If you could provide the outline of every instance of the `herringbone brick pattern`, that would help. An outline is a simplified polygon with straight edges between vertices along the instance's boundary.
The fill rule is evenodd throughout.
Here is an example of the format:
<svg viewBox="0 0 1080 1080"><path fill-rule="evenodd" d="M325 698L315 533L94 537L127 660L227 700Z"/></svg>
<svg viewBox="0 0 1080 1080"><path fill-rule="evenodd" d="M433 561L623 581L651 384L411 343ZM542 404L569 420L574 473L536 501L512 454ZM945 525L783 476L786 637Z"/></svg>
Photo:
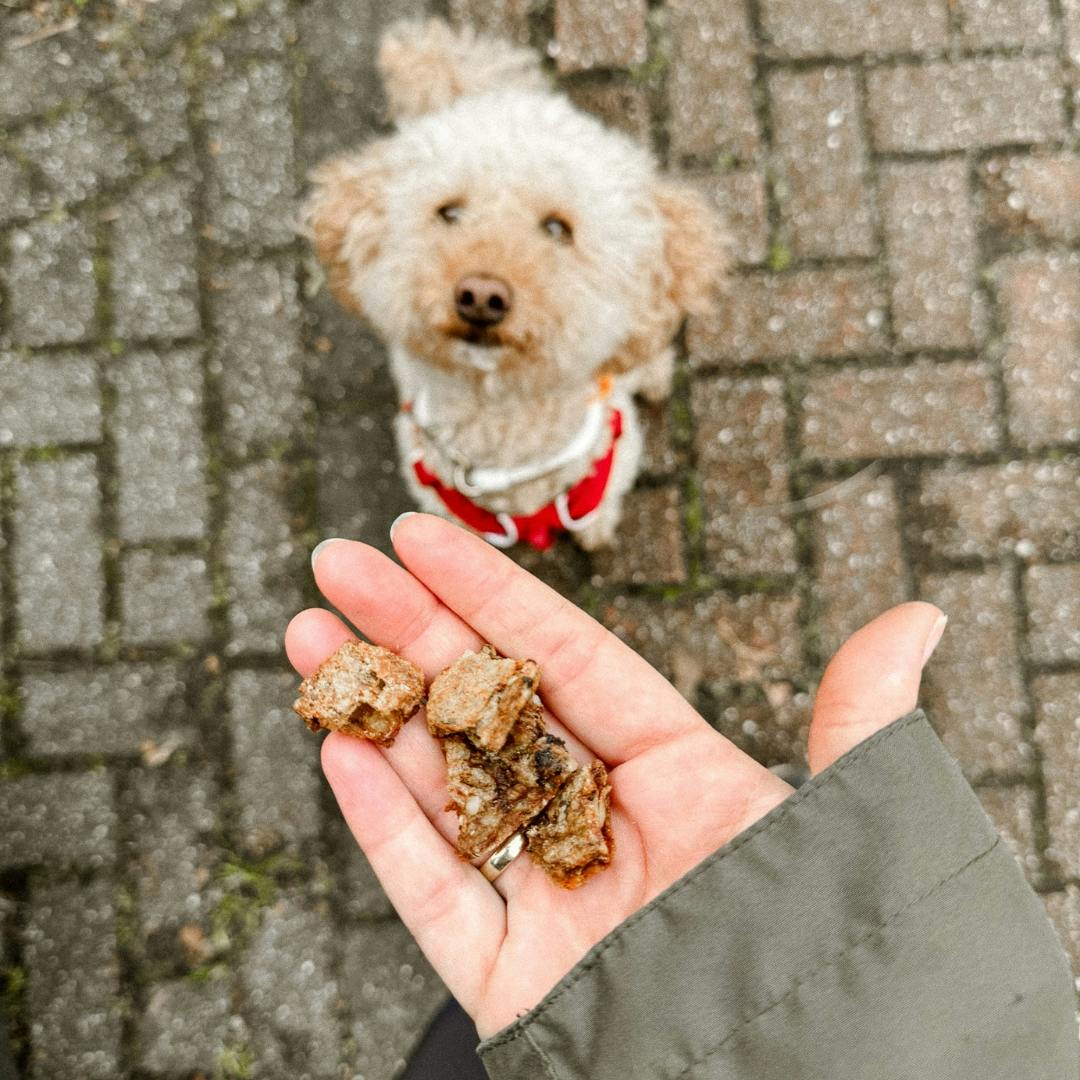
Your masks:
<svg viewBox="0 0 1080 1080"><path fill-rule="evenodd" d="M704 189L729 217L737 266L716 317L686 327L674 399L647 412L647 466L615 551L589 558L567 544L521 561L605 621L668 674L718 728L771 766L798 762L816 679L833 647L879 609L916 595L942 604L952 621L927 678L926 705L1050 912L1080 969L1080 230L1080 5L1073 0L927 0L890 6L861 0L498 1L178 0L0 5L0 934L0 979L24 1074L33 1077L391 1077L443 992L401 927L330 805L310 738L292 716L280 634L290 614L314 598L306 556L318 538L345 534L385 545L388 522L409 505L397 478L389 427L396 405L380 345L329 300L293 222L306 168L384 128L373 50L382 25L429 9L539 47L574 100L651 144L668 167Z"/></svg>

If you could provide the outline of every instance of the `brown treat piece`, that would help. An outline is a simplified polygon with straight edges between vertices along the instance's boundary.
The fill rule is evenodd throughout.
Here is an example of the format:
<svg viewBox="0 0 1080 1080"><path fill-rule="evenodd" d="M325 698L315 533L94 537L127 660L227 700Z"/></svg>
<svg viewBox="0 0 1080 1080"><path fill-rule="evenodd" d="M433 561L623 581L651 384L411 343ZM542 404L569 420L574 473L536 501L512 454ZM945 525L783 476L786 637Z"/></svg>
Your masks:
<svg viewBox="0 0 1080 1080"><path fill-rule="evenodd" d="M433 681L428 694L427 717L429 729L435 735L465 734L476 747L496 753L503 745L515 721L532 698L539 683L539 670L534 661L501 658L491 646L485 645L478 653L467 652Z"/></svg>
<svg viewBox="0 0 1080 1080"><path fill-rule="evenodd" d="M539 813L577 767L562 740L546 731L541 707L530 703L521 715L498 753L489 753L472 745L466 736L450 735L441 740L448 767L448 787L451 801L447 808L457 811L459 823L457 849L467 858L477 858L486 855Z"/></svg>
<svg viewBox="0 0 1080 1080"><path fill-rule="evenodd" d="M564 786L543 811L526 829L527 848L533 859L556 884L568 889L576 888L611 861L615 849L610 820L610 787L605 766L595 759L589 766L580 769Z"/></svg>
<svg viewBox="0 0 1080 1080"><path fill-rule="evenodd" d="M351 641L343 645L302 682L294 709L313 731L326 728L387 745L391 744L403 724L423 704L425 680L422 671L410 662L383 648L358 641Z"/></svg>

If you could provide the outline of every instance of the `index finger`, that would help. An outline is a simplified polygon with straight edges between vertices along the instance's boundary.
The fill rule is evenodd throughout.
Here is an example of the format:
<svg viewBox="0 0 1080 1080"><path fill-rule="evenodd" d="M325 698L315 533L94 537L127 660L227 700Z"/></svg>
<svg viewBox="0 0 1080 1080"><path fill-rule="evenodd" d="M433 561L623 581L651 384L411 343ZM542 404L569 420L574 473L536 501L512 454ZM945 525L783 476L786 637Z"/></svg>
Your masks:
<svg viewBox="0 0 1080 1080"><path fill-rule="evenodd" d="M478 537L434 516L416 513L398 522L392 534L394 548L405 567L447 606L506 655L533 658L541 667L541 696L564 725L613 767L657 744L709 726L659 673L595 620Z"/></svg>

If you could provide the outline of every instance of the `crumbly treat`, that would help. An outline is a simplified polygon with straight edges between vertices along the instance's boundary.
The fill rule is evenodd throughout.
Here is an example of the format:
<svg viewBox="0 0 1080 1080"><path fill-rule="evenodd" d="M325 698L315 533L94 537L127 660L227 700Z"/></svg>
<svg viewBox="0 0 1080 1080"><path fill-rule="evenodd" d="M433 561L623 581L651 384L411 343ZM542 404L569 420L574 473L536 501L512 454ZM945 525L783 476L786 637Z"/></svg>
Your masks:
<svg viewBox="0 0 1080 1080"><path fill-rule="evenodd" d="M610 818L610 787L605 766L595 759L589 766L579 769L550 802L545 809L526 829L527 848L534 861L557 884L568 889L576 888L611 861L614 849Z"/></svg>
<svg viewBox="0 0 1080 1080"><path fill-rule="evenodd" d="M512 728L501 749L494 754L472 745L466 735L450 735L441 739L448 769L449 809L458 812L459 828L457 846L463 857L474 858L485 856L538 814L578 767L562 740L546 731L541 707L530 702Z"/></svg>
<svg viewBox="0 0 1080 1080"><path fill-rule="evenodd" d="M467 652L432 682L428 695L427 718L430 731L435 735L465 734L476 747L493 753L500 750L519 715L532 700L539 683L539 670L534 661L503 658L488 644L478 652Z"/></svg>
<svg viewBox="0 0 1080 1080"><path fill-rule="evenodd" d="M391 744L403 724L423 704L425 683L423 674L417 666L384 648L352 640L343 645L300 685L300 695L293 707L313 731L326 728L387 745Z"/></svg>

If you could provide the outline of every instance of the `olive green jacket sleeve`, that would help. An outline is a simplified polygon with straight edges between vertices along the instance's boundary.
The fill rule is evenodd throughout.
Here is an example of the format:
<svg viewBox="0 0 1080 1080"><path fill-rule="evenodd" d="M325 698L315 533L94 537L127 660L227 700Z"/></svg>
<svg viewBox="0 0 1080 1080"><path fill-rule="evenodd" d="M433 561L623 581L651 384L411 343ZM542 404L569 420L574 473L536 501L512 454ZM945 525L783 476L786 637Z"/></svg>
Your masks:
<svg viewBox="0 0 1080 1080"><path fill-rule="evenodd" d="M1080 1052L1072 982L1066 959L1040 902L921 711L900 719L861 744L603 938L537 1007L479 1046L479 1053L493 1080L653 1080L1078 1080Z"/></svg>

